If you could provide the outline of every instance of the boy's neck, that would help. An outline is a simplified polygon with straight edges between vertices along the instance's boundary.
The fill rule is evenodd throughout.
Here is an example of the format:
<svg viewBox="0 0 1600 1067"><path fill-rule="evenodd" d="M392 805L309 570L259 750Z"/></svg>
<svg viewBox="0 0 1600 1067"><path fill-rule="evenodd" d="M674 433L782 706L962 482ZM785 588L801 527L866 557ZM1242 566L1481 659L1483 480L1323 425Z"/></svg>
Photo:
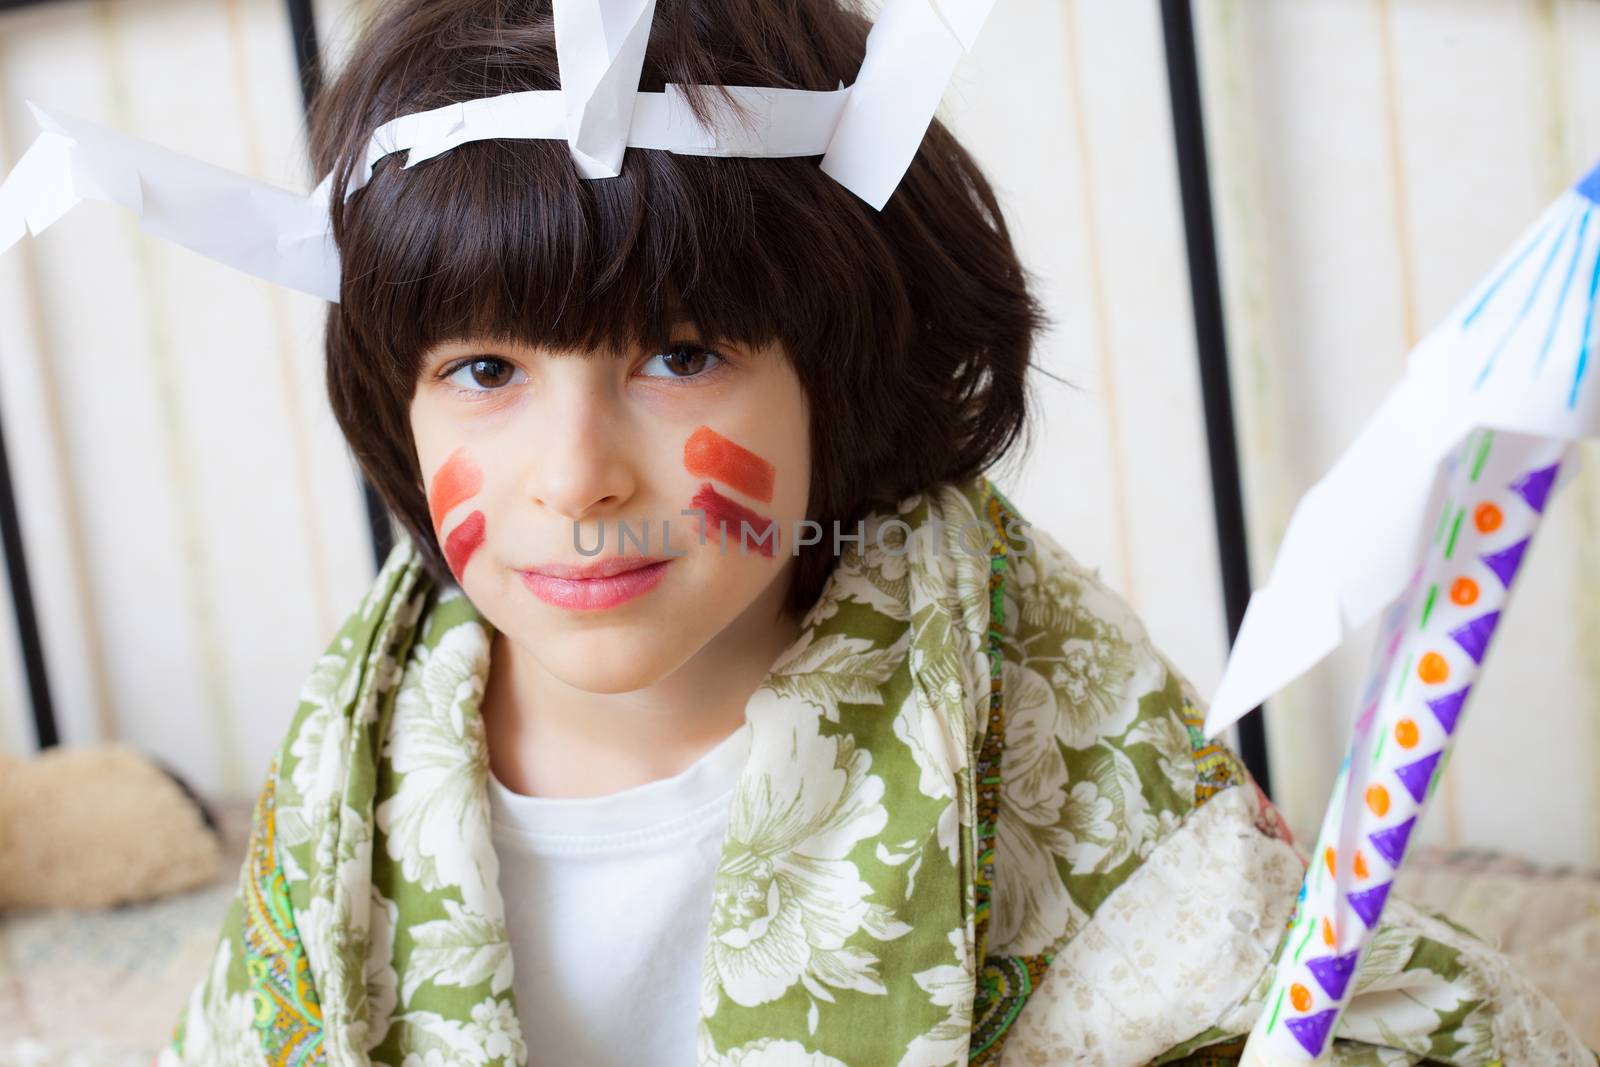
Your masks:
<svg viewBox="0 0 1600 1067"><path fill-rule="evenodd" d="M768 675L772 664L797 639L801 630L799 618L780 611L787 582L779 581L681 667L647 688L623 693L599 694L576 689L558 678L500 631L494 631L489 675L482 707L490 765L495 777L515 793L538 797L586 797L606 795L679 774L743 724L747 700Z"/></svg>

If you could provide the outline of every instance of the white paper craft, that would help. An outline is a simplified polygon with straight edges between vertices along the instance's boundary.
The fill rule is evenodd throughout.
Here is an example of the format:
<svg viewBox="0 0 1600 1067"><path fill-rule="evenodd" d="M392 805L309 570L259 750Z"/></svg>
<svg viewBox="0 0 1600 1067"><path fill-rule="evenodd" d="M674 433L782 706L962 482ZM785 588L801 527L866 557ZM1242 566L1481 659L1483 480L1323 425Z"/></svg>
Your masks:
<svg viewBox="0 0 1600 1067"><path fill-rule="evenodd" d="M1314 664L1379 611L1387 611L1352 735L1266 1001L1249 1039L1243 1064L1261 1067L1324 1061L1406 850L1451 751L1479 671L1551 494L1576 467L1576 440L1600 433L1600 384L1595 381L1596 312L1600 283L1600 165L1552 204L1486 278L1411 354L1404 377L1333 469L1306 494L1291 519L1269 580L1252 598L1204 727L1211 738Z"/></svg>
<svg viewBox="0 0 1600 1067"><path fill-rule="evenodd" d="M554 12L561 87L459 102L391 120L372 133L363 167L351 176L346 197L363 188L381 158L404 150L407 169L467 142L495 138L566 139L580 175L597 180L618 175L626 147L711 156L791 157L819 155L823 170L880 211L908 169L960 56L971 47L995 0L886 0L870 38L855 85L820 91L738 86L707 94L714 110L706 125L694 115L681 86L669 85L660 94L637 91L655 0L557 0ZM146 230L252 275L338 302L340 269L328 214L331 174L305 197L29 102L42 131L0 186L0 255L29 232L36 236L86 198L116 202L135 212Z"/></svg>

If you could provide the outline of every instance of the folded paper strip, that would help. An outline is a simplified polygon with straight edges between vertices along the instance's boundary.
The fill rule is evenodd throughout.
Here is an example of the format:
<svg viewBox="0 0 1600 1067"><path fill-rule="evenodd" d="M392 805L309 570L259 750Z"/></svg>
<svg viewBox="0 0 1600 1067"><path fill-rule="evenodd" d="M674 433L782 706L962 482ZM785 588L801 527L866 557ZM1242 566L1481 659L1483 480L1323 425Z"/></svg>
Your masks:
<svg viewBox="0 0 1600 1067"><path fill-rule="evenodd" d="M711 113L704 123L689 105L689 87L668 84L662 93L637 91L655 0L557 0L554 11L562 89L520 92L460 102L394 119L372 133L364 163L346 184L346 197L363 188L380 158L403 151L409 168L468 142L498 138L567 140L580 175L594 179L617 176L627 147L712 156L778 157L821 156L821 169L876 209L881 211L906 172L962 55L970 49L995 0L886 0L871 33L855 84L817 91L745 86L716 87L702 96ZM135 212L146 231L254 276L337 303L341 267L329 220L332 174L303 196L29 102L42 131L0 186L0 255L29 232L36 236L84 200L113 201Z"/></svg>

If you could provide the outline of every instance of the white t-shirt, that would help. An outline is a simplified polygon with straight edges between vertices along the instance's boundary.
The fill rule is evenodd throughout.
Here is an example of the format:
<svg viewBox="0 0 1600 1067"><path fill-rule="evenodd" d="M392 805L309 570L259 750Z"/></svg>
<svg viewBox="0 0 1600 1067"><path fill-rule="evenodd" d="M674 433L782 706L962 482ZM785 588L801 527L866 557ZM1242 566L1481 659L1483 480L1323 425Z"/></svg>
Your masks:
<svg viewBox="0 0 1600 1067"><path fill-rule="evenodd" d="M750 728L747 722L678 775L599 797L547 798L516 794L490 773L491 822L514 967L513 990L531 1064L594 1067L691 1067L695 1062L704 939L711 915L712 883L724 839L733 789L749 754Z"/></svg>

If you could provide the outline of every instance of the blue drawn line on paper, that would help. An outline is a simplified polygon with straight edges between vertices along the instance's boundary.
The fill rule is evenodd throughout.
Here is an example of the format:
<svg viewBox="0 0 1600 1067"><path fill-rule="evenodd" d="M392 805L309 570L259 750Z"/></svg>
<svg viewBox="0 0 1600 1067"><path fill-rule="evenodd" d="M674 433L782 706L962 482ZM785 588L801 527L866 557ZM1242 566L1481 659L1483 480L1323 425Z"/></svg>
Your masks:
<svg viewBox="0 0 1600 1067"><path fill-rule="evenodd" d="M1541 369L1561 320L1561 313L1563 309L1573 281L1582 251L1584 235L1593 210L1592 206L1586 207L1581 220L1573 253L1562 286L1561 292L1547 332L1534 366L1535 374Z"/></svg>
<svg viewBox="0 0 1600 1067"><path fill-rule="evenodd" d="M1597 292L1600 292L1600 249L1597 249L1595 265L1592 272L1589 290L1589 305L1585 317L1580 351L1568 400L1568 408L1575 408L1580 387L1587 369L1593 334Z"/></svg>
<svg viewBox="0 0 1600 1067"><path fill-rule="evenodd" d="M1543 243L1544 238L1560 216L1551 216L1540 229L1537 234L1518 251L1512 260L1496 278L1491 282L1474 307L1465 317L1462 322L1462 329L1470 328L1474 320L1505 281L1534 249Z"/></svg>
<svg viewBox="0 0 1600 1067"><path fill-rule="evenodd" d="M1507 343L1523 323L1543 289L1545 280L1557 254L1565 242L1578 216L1572 215L1567 218L1544 260L1521 308L1511 323L1505 330L1486 361L1474 385L1474 389L1481 387ZM1581 246L1581 235L1580 231L1579 240Z"/></svg>

